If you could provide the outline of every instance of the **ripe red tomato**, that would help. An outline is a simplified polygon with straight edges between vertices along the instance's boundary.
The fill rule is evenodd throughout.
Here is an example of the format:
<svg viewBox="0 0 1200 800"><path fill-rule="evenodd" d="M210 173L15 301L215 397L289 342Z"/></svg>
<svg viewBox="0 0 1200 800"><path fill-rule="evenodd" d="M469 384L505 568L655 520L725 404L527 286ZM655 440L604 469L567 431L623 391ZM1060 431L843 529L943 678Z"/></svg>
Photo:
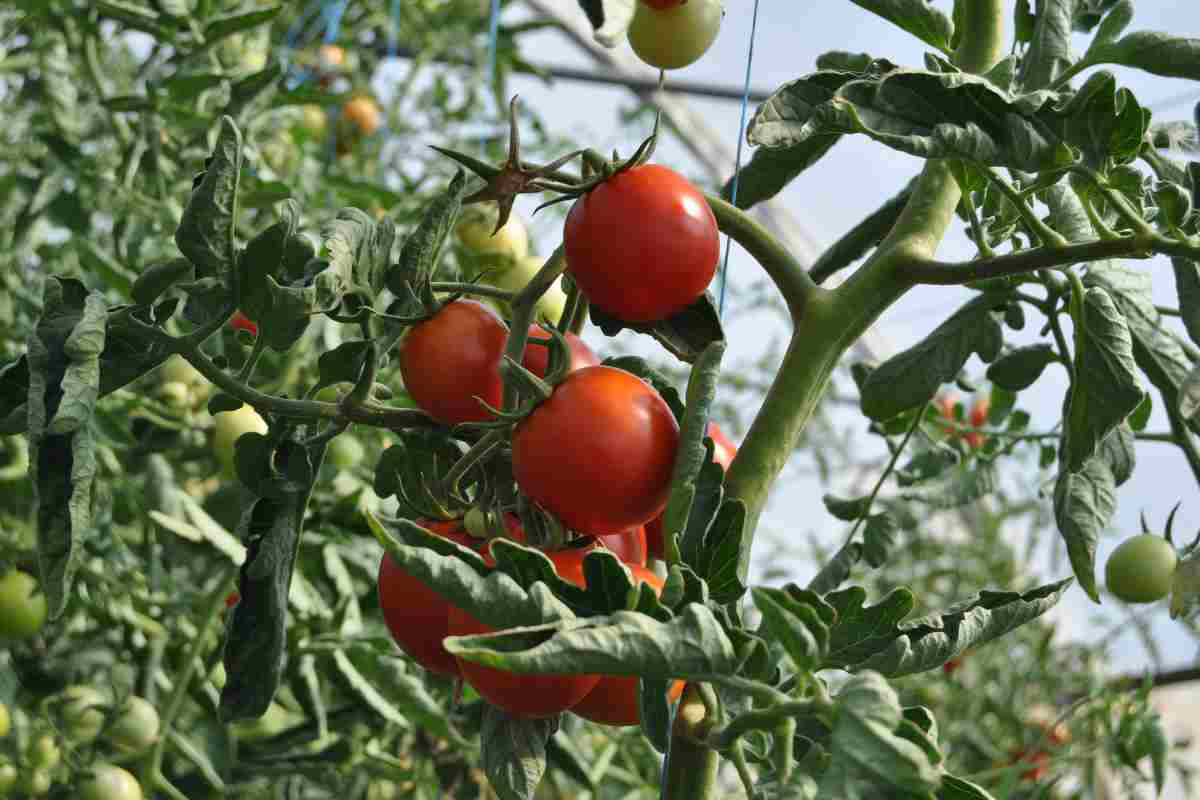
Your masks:
<svg viewBox="0 0 1200 800"><path fill-rule="evenodd" d="M985 394L974 403L969 415L969 422L972 427L978 428L986 426L990 409L990 398ZM969 447L973 449L979 449L985 443L986 435L977 431L971 431L965 434L964 439Z"/></svg>
<svg viewBox="0 0 1200 800"><path fill-rule="evenodd" d="M595 538L623 562L632 565L645 566L648 554L648 547L646 530L643 525L633 530L621 533L599 536Z"/></svg>
<svg viewBox="0 0 1200 800"><path fill-rule="evenodd" d="M552 716L572 707L593 689L600 680L598 675L521 675L459 659L458 664L462 676L490 703L518 717L539 718ZM584 585L582 562L590 548L546 552L560 577L580 586ZM495 630L482 623L460 608L452 606L448 616L449 634L455 636L489 633Z"/></svg>
<svg viewBox="0 0 1200 800"><path fill-rule="evenodd" d="M960 656L956 658L953 658L944 663L942 667L943 673L947 676L953 675L962 665L963 660Z"/></svg>
<svg viewBox="0 0 1200 800"><path fill-rule="evenodd" d="M378 596L384 620L398 646L428 671L448 675L459 676L457 661L443 648L442 641L448 635L448 616L451 605L444 597L402 569L386 552L381 560L378 578ZM459 521L440 521L420 520L420 525L435 534L478 551L484 542L467 534ZM524 533L515 517L506 518L509 535L515 540L524 541Z"/></svg>
<svg viewBox="0 0 1200 800"><path fill-rule="evenodd" d="M513 473L520 490L573 529L595 535L620 533L644 524L661 512L668 498L679 432L678 425L668 405L650 385L625 370L596 365L571 373L555 389L552 395L514 428L512 443Z"/></svg>
<svg viewBox="0 0 1200 800"><path fill-rule="evenodd" d="M737 452L737 446L723 431L716 423L710 422L706 430L707 435L714 441L714 448L713 461L727 471L731 465ZM647 544L649 557L661 560L665 559L665 543L663 525L663 519L661 515L646 524Z"/></svg>
<svg viewBox="0 0 1200 800"><path fill-rule="evenodd" d="M638 704L639 682L636 677L620 676L605 676L600 678L594 689L572 708L572 712L591 721L613 726L630 726L641 723ZM631 564L629 568L637 584L647 583L654 589L656 594L661 594L664 582L655 573L643 567ZM684 681L676 681L669 687L668 698L672 702L678 699L684 687Z"/></svg>
<svg viewBox="0 0 1200 800"><path fill-rule="evenodd" d="M478 301L461 299L447 304L432 317L412 327L400 342L399 363L405 386L418 406L439 421L448 424L487 420L491 416L476 398L482 399L494 407L500 407L503 387L499 369L507 336L507 329L496 313Z"/></svg>
<svg viewBox="0 0 1200 800"><path fill-rule="evenodd" d="M564 334L570 349L571 359L570 372L590 366L600 365L600 360L590 348L575 333ZM524 367L539 377L545 377L549 358L549 351L547 347L527 343L523 355L522 363ZM543 326L535 324L529 327L528 336L529 340L550 341L552 337Z"/></svg>
<svg viewBox="0 0 1200 800"><path fill-rule="evenodd" d="M240 594L236 589L228 594L225 600L225 605L227 609L231 608L237 604L240 600Z"/></svg>
<svg viewBox="0 0 1200 800"><path fill-rule="evenodd" d="M241 310L235 312L230 321L230 327L235 330L246 330L253 336L257 336L258 332L258 327L256 323L248 318Z"/></svg>
<svg viewBox="0 0 1200 800"><path fill-rule="evenodd" d="M565 223L564 242L568 268L580 289L595 306L619 319L634 322L654 322L665 318L689 306L704 292L715 274L719 256L719 235L717 223L701 192L676 172L660 165L646 164L617 174L575 201Z"/></svg>
<svg viewBox="0 0 1200 800"><path fill-rule="evenodd" d="M1049 754L1041 750L1031 752L1025 749L1018 749L1012 753L1011 764L1023 763L1032 764L1031 768L1021 773L1021 780L1035 782L1043 778L1047 771L1049 758Z"/></svg>
<svg viewBox="0 0 1200 800"><path fill-rule="evenodd" d="M379 130L381 113L379 108L370 97L360 96L352 99L344 104L340 118L350 125L353 132L368 137L373 135Z"/></svg>

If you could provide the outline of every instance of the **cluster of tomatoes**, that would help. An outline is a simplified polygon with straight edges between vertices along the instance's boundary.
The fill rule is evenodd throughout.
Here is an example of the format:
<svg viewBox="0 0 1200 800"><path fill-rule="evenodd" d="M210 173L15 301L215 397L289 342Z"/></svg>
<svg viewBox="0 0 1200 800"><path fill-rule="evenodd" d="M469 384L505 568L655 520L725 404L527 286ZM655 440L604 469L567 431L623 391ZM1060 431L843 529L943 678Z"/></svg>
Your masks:
<svg viewBox="0 0 1200 800"><path fill-rule="evenodd" d="M668 499L680 428L671 408L651 385L629 372L603 364L577 335L567 332L570 364L547 398L511 427L512 478L523 495L578 535L566 548L545 553L562 579L584 586L583 559L593 549L606 546L624 562L635 581L662 591L662 579L647 567L648 557L663 558L662 514ZM662 166L640 165L620 172L576 200L564 227L566 269L589 302L618 319L633 322L659 321L694 303L714 276L719 253L717 224L702 195L680 176ZM380 565L378 592L385 621L399 646L429 671L462 678L492 704L520 716L544 717L568 710L594 721L612 725L639 724L636 678L592 675L519 675L455 659L442 645L446 637L485 633L491 629L410 575L385 554ZM419 408L446 425L493 421L493 410L502 406L504 388L500 370L510 329L494 308L473 299L452 299L407 331L399 346L399 368L407 390ZM527 237L514 216L495 238L484 235L475 219L458 229L460 241L473 251L505 256L514 265L527 258ZM428 531L479 552L491 563L484 532L473 528L470 511L464 519L419 521ZM547 377L551 331L541 323L530 326L521 366L541 379ZM727 468L737 449L714 425L715 460ZM506 513L506 538L525 543L526 535L516 515ZM522 289L533 275L516 267L517 276L508 278L511 292ZM541 315L546 324L556 322L562 306ZM682 682L669 689L673 699L682 691Z"/></svg>

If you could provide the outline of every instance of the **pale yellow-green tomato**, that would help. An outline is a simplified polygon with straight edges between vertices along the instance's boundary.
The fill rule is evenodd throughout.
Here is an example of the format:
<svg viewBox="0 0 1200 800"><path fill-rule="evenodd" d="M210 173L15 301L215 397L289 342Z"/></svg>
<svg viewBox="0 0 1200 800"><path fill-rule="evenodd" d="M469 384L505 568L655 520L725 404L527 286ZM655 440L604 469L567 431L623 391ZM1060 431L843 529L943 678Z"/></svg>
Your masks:
<svg viewBox="0 0 1200 800"><path fill-rule="evenodd" d="M141 785L133 775L125 769L106 763L95 763L88 768L86 777L78 783L79 800L144 800L144 795Z"/></svg>
<svg viewBox="0 0 1200 800"><path fill-rule="evenodd" d="M302 107L300 122L301 129L312 139L320 139L325 136L327 129L327 115L321 106L314 104L309 104Z"/></svg>
<svg viewBox="0 0 1200 800"><path fill-rule="evenodd" d="M179 381L171 381L160 386L158 392L160 399L168 406L174 409L185 409L191 407L191 391L187 384Z"/></svg>
<svg viewBox="0 0 1200 800"><path fill-rule="evenodd" d="M218 661L210 673L209 678L212 682L215 688L222 690L226 684L227 678L227 673L223 663Z"/></svg>
<svg viewBox="0 0 1200 800"><path fill-rule="evenodd" d="M108 739L116 749L128 753L138 753L144 751L154 743L158 737L160 722L159 715L155 707L143 698L135 696L128 698L116 720L106 733Z"/></svg>
<svg viewBox="0 0 1200 800"><path fill-rule="evenodd" d="M374 780L369 783L367 791L367 800L395 800L399 795L399 791L395 783L391 781Z"/></svg>
<svg viewBox="0 0 1200 800"><path fill-rule="evenodd" d="M0 738L3 738L7 736L11 728L10 714L6 705L0 703Z"/></svg>
<svg viewBox="0 0 1200 800"><path fill-rule="evenodd" d="M38 590L38 583L34 577L20 570L14 569L0 577L0 639L24 639L34 635L41 629L46 619L48 611L46 596Z"/></svg>
<svg viewBox="0 0 1200 800"><path fill-rule="evenodd" d="M76 743L85 743L94 740L99 734L103 726L109 701L100 691L89 685L77 685L66 688L59 696L58 711L62 719L64 731L68 739Z"/></svg>
<svg viewBox="0 0 1200 800"><path fill-rule="evenodd" d="M493 271L485 274L481 282L515 293L523 290L542 268L544 261L540 256L530 255L515 261L510 269ZM535 308L535 314L539 320L557 324L563 313L566 302L566 294L562 288L561 279L554 282L539 299Z"/></svg>
<svg viewBox="0 0 1200 800"><path fill-rule="evenodd" d="M236 410L218 413L214 418L213 451L225 474L231 477L235 474L235 442L245 433L254 433L265 434L268 429L267 423L251 406L244 404Z"/></svg>
<svg viewBox="0 0 1200 800"><path fill-rule="evenodd" d="M723 9L720 0L688 0L683 3L668 8L656 9L644 2L636 2L636 9L628 30L628 39L633 50L640 59L652 67L669 70L685 67L697 61L712 45L719 31L723 14Z"/></svg>
<svg viewBox="0 0 1200 800"><path fill-rule="evenodd" d="M33 797L39 797L45 795L49 792L53 782L52 775L48 770L35 769L29 772L24 778L22 782L22 789L26 795Z"/></svg>
<svg viewBox="0 0 1200 800"><path fill-rule="evenodd" d="M212 386L205 377L188 362L176 353L163 362L158 371L159 379L164 386L171 383L181 383L189 389L191 403L199 403L205 401L211 392Z"/></svg>
<svg viewBox="0 0 1200 800"><path fill-rule="evenodd" d="M493 231L497 218L495 213L476 208L469 208L462 216L456 227L456 233L461 243L475 253L504 255L514 259L524 258L529 252L529 240L527 228L517 213L512 213L504 226L493 235Z"/></svg>
<svg viewBox="0 0 1200 800"><path fill-rule="evenodd" d="M7 796L16 785L18 776L15 766L8 764L0 764L0 797Z"/></svg>
<svg viewBox="0 0 1200 800"><path fill-rule="evenodd" d="M29 749L28 760L35 769L50 770L57 766L61 759L61 752L55 739L50 734L43 734L31 743Z"/></svg>
<svg viewBox="0 0 1200 800"><path fill-rule="evenodd" d="M243 74L258 72L266 67L270 52L269 26L263 26L258 29L246 32L235 33L221 40L218 46L219 57L223 64L232 71Z"/></svg>

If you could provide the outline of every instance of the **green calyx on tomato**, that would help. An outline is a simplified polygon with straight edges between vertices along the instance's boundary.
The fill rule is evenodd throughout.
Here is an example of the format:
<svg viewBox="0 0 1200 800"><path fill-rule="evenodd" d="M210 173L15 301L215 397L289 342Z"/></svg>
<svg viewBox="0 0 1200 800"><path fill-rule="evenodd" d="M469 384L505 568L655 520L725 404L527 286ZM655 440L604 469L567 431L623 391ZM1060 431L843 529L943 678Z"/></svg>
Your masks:
<svg viewBox="0 0 1200 800"><path fill-rule="evenodd" d="M480 400L497 409L501 406L503 386L499 370L508 334L507 327L495 312L477 301L461 299L446 304L432 316L410 328L399 343L399 365L405 387L418 407L440 422L450 425L490 420L491 416Z"/></svg>
<svg viewBox="0 0 1200 800"><path fill-rule="evenodd" d="M24 639L35 635L42 627L47 617L48 611L46 596L39 592L37 579L22 571L13 568L6 574L0 577L0 639Z"/></svg>
<svg viewBox="0 0 1200 800"><path fill-rule="evenodd" d="M78 800L143 800L144 796L141 785L131 773L120 767L106 763L96 763L87 768L87 775L78 784Z"/></svg>
<svg viewBox="0 0 1200 800"><path fill-rule="evenodd" d="M643 323L660 321L688 307L702 295L715 275L719 257L719 233L716 220L702 193L679 174L661 165L645 164L619 172L575 201L564 224L564 240L567 268L581 291L594 306L620 320Z"/></svg>
<svg viewBox="0 0 1200 800"><path fill-rule="evenodd" d="M1105 571L1107 586L1111 594L1128 603L1151 603L1166 597L1170 591L1178 561L1177 553L1170 543L1161 537L1148 533L1134 536L1121 543L1108 558Z"/></svg>
<svg viewBox="0 0 1200 800"><path fill-rule="evenodd" d="M594 366L571 373L553 389L553 393L514 428L512 438L512 458L515 481L522 492L574 530L596 535L620 533L644 524L663 511L668 498L679 433L677 421L664 400L651 386L629 372L608 366Z"/></svg>
<svg viewBox="0 0 1200 800"><path fill-rule="evenodd" d="M636 55L644 62L653 67L667 70L685 67L693 63L705 54L717 37L723 16L723 9L719 0L642 0L636 4L636 9L628 30L629 42Z"/></svg>
<svg viewBox="0 0 1200 800"><path fill-rule="evenodd" d="M471 662L456 659L463 678L487 701L515 716L527 718L541 718L553 716L574 706L592 690L601 678L595 675L521 675ZM560 577L581 587L585 584L582 562L590 548L554 551L546 553ZM450 636L465 636L493 632L491 628L456 606L451 606L448 618L448 628ZM485 560L490 564L495 563L485 554Z"/></svg>
<svg viewBox="0 0 1200 800"><path fill-rule="evenodd" d="M591 721L612 726L631 726L640 724L639 695L639 679L635 677L602 676L592 691L571 708L572 712ZM658 595L662 593L663 580L643 566L628 564L635 584L648 583ZM669 687L668 696L672 702L678 699L684 688L684 681L676 681Z"/></svg>
<svg viewBox="0 0 1200 800"><path fill-rule="evenodd" d="M246 433L267 434L268 425L252 406L243 404L239 409L219 413L214 416L214 430L212 443L214 455L226 475L232 477L235 473L235 446L238 439Z"/></svg>

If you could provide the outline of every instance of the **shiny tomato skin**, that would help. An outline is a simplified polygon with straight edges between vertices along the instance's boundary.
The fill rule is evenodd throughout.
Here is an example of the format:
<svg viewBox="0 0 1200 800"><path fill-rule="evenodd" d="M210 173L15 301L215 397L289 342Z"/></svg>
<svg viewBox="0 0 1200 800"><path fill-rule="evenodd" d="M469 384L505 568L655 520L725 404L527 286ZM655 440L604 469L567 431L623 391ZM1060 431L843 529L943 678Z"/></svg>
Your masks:
<svg viewBox="0 0 1200 800"><path fill-rule="evenodd" d="M454 676L459 675L457 661L443 648L442 641L448 634L448 615L451 605L444 597L402 569L386 552L381 560L378 578L378 591L381 610L386 624L398 646L423 667L432 672ZM435 534L471 549L480 550L484 542L469 535L461 526L461 521L440 521L420 520L420 525ZM506 519L509 537L519 541L524 541L524 533L514 516Z"/></svg>
<svg viewBox="0 0 1200 800"><path fill-rule="evenodd" d="M687 0L683 2L658 2L638 3L627 31L629 44L634 52L644 63L655 68L668 70L686 67L701 58L713 44L721 28L723 9L720 0Z"/></svg>
<svg viewBox="0 0 1200 800"><path fill-rule="evenodd" d="M737 452L737 446L715 422L710 422L706 430L708 437L714 441L714 450L713 461L727 471L730 467ZM665 560L665 545L662 514L645 525L647 537L647 551L650 558Z"/></svg>
<svg viewBox="0 0 1200 800"><path fill-rule="evenodd" d="M430 318L412 327L400 342L400 369L406 388L418 406L435 419L448 425L489 420L491 416L475 397L498 409L502 401L502 381L499 370L507 335L507 328L495 312L478 301L460 299L447 304Z"/></svg>
<svg viewBox="0 0 1200 800"><path fill-rule="evenodd" d="M512 450L514 478L522 491L572 529L594 535L616 534L644 524L664 510L668 498L679 433L678 425L668 405L650 385L628 372L612 367L594 366L571 373L556 387L552 395L513 429Z"/></svg>
<svg viewBox="0 0 1200 800"><path fill-rule="evenodd" d="M569 273L593 305L619 319L632 322L659 321L689 306L705 291L716 271L719 255L719 234L716 221L702 193L679 174L662 165L646 164L621 172L574 201L564 226L564 243Z"/></svg>
<svg viewBox="0 0 1200 800"><path fill-rule="evenodd" d="M521 675L459 659L458 666L464 679L487 701L515 716L527 718L541 718L553 716L572 707L593 689L599 681L599 676L575 674ZM591 548L546 552L560 577L582 587L585 583L581 562ZM460 608L451 606L448 618L449 635L460 636L488 633L495 631ZM493 563L491 557L485 557L488 563Z"/></svg>
<svg viewBox="0 0 1200 800"><path fill-rule="evenodd" d="M612 726L631 726L640 724L640 714L638 705L639 681L637 677L619 676L603 676L594 689L572 708L572 712L591 721ZM644 567L630 564L629 568L636 583L649 583L658 595L662 592L663 582L657 575ZM668 692L668 697L673 702L678 699L684 687L684 681L674 681Z"/></svg>
<svg viewBox="0 0 1200 800"><path fill-rule="evenodd" d="M644 525L635 529L621 533L599 536L595 538L623 562L632 565L645 566L648 554L647 534Z"/></svg>
<svg viewBox="0 0 1200 800"><path fill-rule="evenodd" d="M1178 554L1172 545L1163 537L1147 533L1128 538L1117 547L1109 557L1105 569L1107 589L1117 597L1127 603L1152 603L1167 597L1172 587L1174 575L1178 565Z"/></svg>
<svg viewBox="0 0 1200 800"><path fill-rule="evenodd" d="M569 332L564 334L570 349L571 361L569 372L573 372L585 367L600 365L600 360L596 355L580 337ZM549 349L545 346L527 343L523 354L522 363L525 368L539 377L545 377L549 359ZM534 324L529 327L528 340L536 339L549 342L552 337L542 325Z"/></svg>

